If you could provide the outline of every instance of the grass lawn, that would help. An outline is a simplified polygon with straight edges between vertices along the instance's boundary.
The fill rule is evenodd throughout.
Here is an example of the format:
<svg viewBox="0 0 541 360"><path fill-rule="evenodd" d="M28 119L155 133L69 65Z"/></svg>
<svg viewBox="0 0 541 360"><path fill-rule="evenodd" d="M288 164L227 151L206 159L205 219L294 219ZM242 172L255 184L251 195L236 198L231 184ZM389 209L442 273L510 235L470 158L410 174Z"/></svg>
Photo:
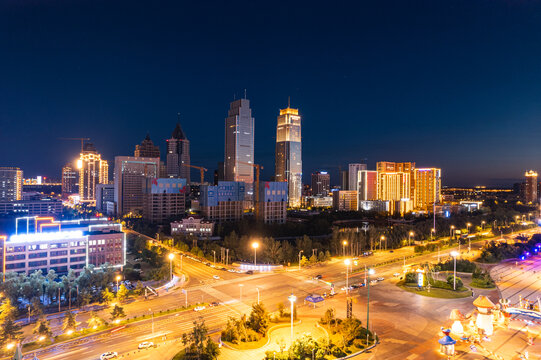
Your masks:
<svg viewBox="0 0 541 360"><path fill-rule="evenodd" d="M479 289L494 289L497 287L494 285L486 286L486 284L482 283L480 284L474 281L473 280L470 284L471 287Z"/></svg>
<svg viewBox="0 0 541 360"><path fill-rule="evenodd" d="M245 342L239 342L238 344L230 343L232 342L223 341L224 343L225 344L237 350L246 350L257 349L262 347L266 345L268 340L268 336L266 336L257 341Z"/></svg>
<svg viewBox="0 0 541 360"><path fill-rule="evenodd" d="M436 298L452 299L457 298L463 298L471 296L471 291L463 287L456 291L444 289L439 288L431 287L429 292L425 287L423 290L418 290L417 286L408 286L408 284L398 283L397 285L403 289L409 292L424 296Z"/></svg>
<svg viewBox="0 0 541 360"><path fill-rule="evenodd" d="M174 358L171 360L183 360L185 356L185 352L186 351L182 350L180 352L176 354Z"/></svg>

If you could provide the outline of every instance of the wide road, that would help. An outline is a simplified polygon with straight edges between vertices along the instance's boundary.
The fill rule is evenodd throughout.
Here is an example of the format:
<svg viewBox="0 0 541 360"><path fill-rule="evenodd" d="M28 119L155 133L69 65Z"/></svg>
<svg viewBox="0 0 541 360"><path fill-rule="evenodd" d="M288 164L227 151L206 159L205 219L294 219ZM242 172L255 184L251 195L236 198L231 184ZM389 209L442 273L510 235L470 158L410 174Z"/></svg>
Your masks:
<svg viewBox="0 0 541 360"><path fill-rule="evenodd" d="M293 292L298 298L299 314L320 317L327 306L335 306L340 316L345 316L345 295L341 292L333 298L327 300L325 305L315 309L303 304L304 297L313 293L321 294L330 291L329 283L334 283L338 291L345 283L345 266L342 260L336 260L328 264L299 270L295 268L286 272L250 275L231 273L213 268L184 257L182 265L190 280L186 287L189 303L219 301L223 305L198 312L190 311L154 318L154 338L151 319L129 325L115 333L108 332L61 344L37 353L40 359L97 359L104 351L116 351L128 359L154 359L162 351L179 348L182 344L172 339L177 339L191 328L193 320L201 315L211 331L216 332L223 328L229 317L249 312L250 306L259 299L273 312L280 303L287 303L287 296ZM447 320L449 312L456 306L466 313L471 311L471 299L459 300L448 300L428 298L403 291L394 285L391 274L403 271L403 261L377 267L377 276L383 276L386 280L371 288L371 328L382 336L384 343L370 356L380 359L431 358L433 350L432 342L439 329ZM140 299L124 306L128 317L160 311L184 305L185 297L178 289L159 297L146 300ZM378 253L372 256L360 258L355 270L364 269L365 264L369 267L377 263L407 256L407 249ZM354 312L362 320L366 315L366 289L362 288L351 293L355 297ZM149 339L159 344L158 348L139 352L135 351L138 343ZM438 253L419 256L407 261L417 263L437 260ZM364 272L360 271L350 275L350 284L364 282ZM315 274L321 274L325 277L320 281L312 279ZM175 269L180 271L180 259L176 259ZM84 322L88 316L83 314L76 320ZM478 249L482 243L472 243L472 249ZM448 256L450 250L440 253L440 257ZM212 275L218 275L221 279L215 280ZM167 332L167 340L160 337Z"/></svg>

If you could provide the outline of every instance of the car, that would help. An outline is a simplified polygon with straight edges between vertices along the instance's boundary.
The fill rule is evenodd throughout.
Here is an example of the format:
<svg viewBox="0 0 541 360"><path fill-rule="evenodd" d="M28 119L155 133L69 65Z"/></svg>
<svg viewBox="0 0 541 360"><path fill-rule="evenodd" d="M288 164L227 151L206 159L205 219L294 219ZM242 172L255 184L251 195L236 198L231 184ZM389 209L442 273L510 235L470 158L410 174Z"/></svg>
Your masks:
<svg viewBox="0 0 541 360"><path fill-rule="evenodd" d="M118 357L118 353L116 352L106 352L102 354L101 353L100 360L106 360L113 359Z"/></svg>
<svg viewBox="0 0 541 360"><path fill-rule="evenodd" d="M140 257L138 257L134 259L134 262L138 262L142 261L142 258Z"/></svg>
<svg viewBox="0 0 541 360"><path fill-rule="evenodd" d="M246 274L250 275L254 273L252 270L248 270L247 272L246 270Z"/></svg>
<svg viewBox="0 0 541 360"><path fill-rule="evenodd" d="M152 342L143 342L138 345L138 349L146 349L151 348L157 346Z"/></svg>
<svg viewBox="0 0 541 360"><path fill-rule="evenodd" d="M213 275L213 278L217 280L218 280L221 278L217 275Z"/></svg>
<svg viewBox="0 0 541 360"><path fill-rule="evenodd" d="M210 307L214 307L219 306L219 302L213 301L215 302L210 303L209 305Z"/></svg>
<svg viewBox="0 0 541 360"><path fill-rule="evenodd" d="M351 285L351 287L352 289L356 289L362 286L361 284L355 284Z"/></svg>
<svg viewBox="0 0 541 360"><path fill-rule="evenodd" d="M383 277L379 277L375 280L379 281L383 281L385 279Z"/></svg>
<svg viewBox="0 0 541 360"><path fill-rule="evenodd" d="M222 267L221 270L226 271L228 270L224 267Z"/></svg>
<svg viewBox="0 0 541 360"><path fill-rule="evenodd" d="M201 311L207 308L204 306L198 306L194 308L194 311Z"/></svg>
<svg viewBox="0 0 541 360"><path fill-rule="evenodd" d="M237 272L233 269L230 269L226 271L234 273Z"/></svg>
<svg viewBox="0 0 541 360"><path fill-rule="evenodd" d="M401 275L401 273L397 272L392 275L395 277L400 277Z"/></svg>
<svg viewBox="0 0 541 360"><path fill-rule="evenodd" d="M320 274L317 275L313 278L316 279L318 279L316 280L322 279L323 276Z"/></svg>
<svg viewBox="0 0 541 360"><path fill-rule="evenodd" d="M349 290L349 291L353 290L353 287L351 286L348 287L350 288L346 288L345 286L340 289L343 291Z"/></svg>
<svg viewBox="0 0 541 360"><path fill-rule="evenodd" d="M370 283L371 285L375 285L378 284L378 280L371 280Z"/></svg>
<svg viewBox="0 0 541 360"><path fill-rule="evenodd" d="M393 253L394 253L394 250L391 250L388 252Z"/></svg>

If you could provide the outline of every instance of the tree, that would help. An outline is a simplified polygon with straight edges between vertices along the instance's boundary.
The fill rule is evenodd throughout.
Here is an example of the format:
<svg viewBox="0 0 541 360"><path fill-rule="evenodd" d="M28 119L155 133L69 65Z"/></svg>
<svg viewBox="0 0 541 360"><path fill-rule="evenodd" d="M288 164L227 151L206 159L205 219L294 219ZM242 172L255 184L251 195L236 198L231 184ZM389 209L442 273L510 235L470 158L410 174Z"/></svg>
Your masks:
<svg viewBox="0 0 541 360"><path fill-rule="evenodd" d="M217 358L220 352L218 346L214 344L208 335L208 329L201 317L199 323L196 319L193 323L194 325L191 332L187 334L185 332L182 336L182 341L185 346L185 359L189 359L212 360Z"/></svg>
<svg viewBox="0 0 541 360"><path fill-rule="evenodd" d="M107 304L108 304L114 300L115 296L108 288L106 288L102 291L101 296L102 300Z"/></svg>
<svg viewBox="0 0 541 360"><path fill-rule="evenodd" d="M328 325L332 325L335 321L335 309L333 308L328 308L325 312L323 316L320 321L321 324Z"/></svg>
<svg viewBox="0 0 541 360"><path fill-rule="evenodd" d="M125 317L126 317L126 315L123 308L116 304L115 305L112 311L111 312L111 318L113 321L120 318Z"/></svg>
<svg viewBox="0 0 541 360"><path fill-rule="evenodd" d="M37 334L41 336L51 336L52 334L50 327L49 321L45 318L40 318L37 323L33 331L34 334Z"/></svg>
<svg viewBox="0 0 541 360"><path fill-rule="evenodd" d="M449 275L447 278L447 282L452 288L454 285L454 275ZM456 277L456 288L457 290L463 287L463 283L461 279L458 277Z"/></svg>
<svg viewBox="0 0 541 360"><path fill-rule="evenodd" d="M137 281L135 290L135 294L140 295L142 295L144 292L144 286L142 282L141 281Z"/></svg>
<svg viewBox="0 0 541 360"><path fill-rule="evenodd" d="M1 336L0 341L3 345L4 344L17 339L22 335L22 331L20 326L14 322L12 318L7 318L1 325Z"/></svg>
<svg viewBox="0 0 541 360"><path fill-rule="evenodd" d="M121 284L117 292L117 297L120 302L121 302L127 298L128 298L129 295L129 291L124 284Z"/></svg>
<svg viewBox="0 0 541 360"><path fill-rule="evenodd" d="M309 259L310 263L314 264L317 263L318 260L315 254L313 254Z"/></svg>
<svg viewBox="0 0 541 360"><path fill-rule="evenodd" d="M11 300L8 298L4 300L0 306L0 323L4 322L8 319L14 320L16 315L17 310L12 304Z"/></svg>
<svg viewBox="0 0 541 360"><path fill-rule="evenodd" d="M106 322L101 318L99 317L95 311L91 311L91 316L87 323L89 328L95 329L98 328L104 324Z"/></svg>
<svg viewBox="0 0 541 360"><path fill-rule="evenodd" d="M252 310L247 323L249 327L260 334L264 335L268 329L270 320L269 315L265 308L263 304L252 304Z"/></svg>
<svg viewBox="0 0 541 360"><path fill-rule="evenodd" d="M78 324L76 320L76 316L73 312L69 311L65 314L65 315L62 328L64 331L70 330L74 330L75 331Z"/></svg>

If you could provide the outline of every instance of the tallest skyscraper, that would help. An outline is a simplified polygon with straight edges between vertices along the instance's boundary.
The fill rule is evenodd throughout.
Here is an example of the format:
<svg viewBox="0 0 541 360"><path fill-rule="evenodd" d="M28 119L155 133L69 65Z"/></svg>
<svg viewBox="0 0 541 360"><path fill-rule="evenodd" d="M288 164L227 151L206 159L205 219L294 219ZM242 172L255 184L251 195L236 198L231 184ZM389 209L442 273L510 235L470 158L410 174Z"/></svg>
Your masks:
<svg viewBox="0 0 541 360"><path fill-rule="evenodd" d="M167 153L166 160L167 174L169 177L180 178L185 178L188 184L190 184L190 143L180 125L180 114L179 112L177 125L172 133L171 138L166 140L167 142Z"/></svg>
<svg viewBox="0 0 541 360"><path fill-rule="evenodd" d="M300 207L301 203L302 189L302 154L301 131L301 118L298 109L290 108L289 103L287 109L281 109L277 121L276 149L275 168L275 181L288 181L288 192L289 196L288 203L289 207Z"/></svg>
<svg viewBox="0 0 541 360"><path fill-rule="evenodd" d="M226 181L241 181L246 183L246 200L252 200L253 194L254 172L252 164L254 164L254 119L252 116L249 100L245 98L233 101L228 112L228 116L225 120L225 145L224 176Z"/></svg>

